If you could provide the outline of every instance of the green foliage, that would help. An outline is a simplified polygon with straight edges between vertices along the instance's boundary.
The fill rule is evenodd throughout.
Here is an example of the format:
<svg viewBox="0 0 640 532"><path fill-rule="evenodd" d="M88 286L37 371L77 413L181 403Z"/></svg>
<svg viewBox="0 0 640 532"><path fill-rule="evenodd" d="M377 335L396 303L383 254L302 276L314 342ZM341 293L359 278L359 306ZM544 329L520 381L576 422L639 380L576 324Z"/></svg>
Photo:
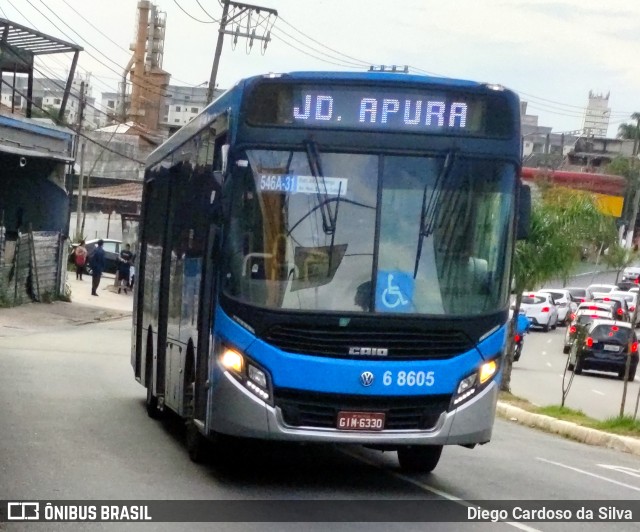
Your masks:
<svg viewBox="0 0 640 532"><path fill-rule="evenodd" d="M638 252L633 252L616 242L609 246L606 253L603 255L602 259L605 264L617 272L616 281L617 283L620 272L625 268L635 262L638 258Z"/></svg>
<svg viewBox="0 0 640 532"><path fill-rule="evenodd" d="M553 188L544 192L541 201L532 205L530 236L528 240L517 242L514 260L514 290L518 294L525 290L532 290L549 280L558 276L567 277L580 259L581 248L586 243L598 245L603 242L609 244L615 241L616 235L615 223L613 219L604 215L600 212L592 195L561 189Z"/></svg>
<svg viewBox="0 0 640 532"><path fill-rule="evenodd" d="M533 204L531 213L529 239L517 242L514 255L512 287L515 293L515 302L511 330L514 330L524 290L534 290L553 278L562 277L566 280L580 260L583 244L609 245L616 241L617 233L614 219L601 213L592 194L550 186L541 188L541 199ZM509 391L512 366L512 349L508 349L501 384L501 390Z"/></svg>

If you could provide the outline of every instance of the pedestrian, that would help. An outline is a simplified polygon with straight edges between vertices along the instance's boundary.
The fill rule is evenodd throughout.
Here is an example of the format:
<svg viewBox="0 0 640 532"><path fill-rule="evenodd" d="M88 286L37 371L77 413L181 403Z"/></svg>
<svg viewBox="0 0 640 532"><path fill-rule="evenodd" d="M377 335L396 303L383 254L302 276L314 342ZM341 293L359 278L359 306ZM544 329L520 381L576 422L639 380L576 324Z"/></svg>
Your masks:
<svg viewBox="0 0 640 532"><path fill-rule="evenodd" d="M76 280L82 281L83 272L84 270L88 253L85 246L85 242L83 239L75 248L73 252L74 258L74 263L76 267Z"/></svg>
<svg viewBox="0 0 640 532"><path fill-rule="evenodd" d="M118 293L121 293L123 287L126 295L129 288L131 266L133 259L133 255L130 244L126 244L124 249L121 251L119 259L117 271L118 283Z"/></svg>
<svg viewBox="0 0 640 532"><path fill-rule="evenodd" d="M98 296L97 291L101 278L103 272L105 268L105 253L103 247L104 242L101 238L97 243L98 244L89 258L90 265L92 270L92 288L91 295Z"/></svg>

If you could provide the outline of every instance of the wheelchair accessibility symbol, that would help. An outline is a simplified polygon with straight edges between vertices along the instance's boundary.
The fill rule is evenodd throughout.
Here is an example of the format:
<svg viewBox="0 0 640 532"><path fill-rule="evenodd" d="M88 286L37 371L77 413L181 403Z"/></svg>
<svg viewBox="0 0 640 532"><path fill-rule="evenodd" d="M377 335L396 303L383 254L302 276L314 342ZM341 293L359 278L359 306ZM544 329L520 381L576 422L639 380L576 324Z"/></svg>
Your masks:
<svg viewBox="0 0 640 532"><path fill-rule="evenodd" d="M404 272L396 271L382 271L378 273L378 278L376 294L376 308L379 311L410 312L414 309L411 303L413 296L414 284L412 276Z"/></svg>

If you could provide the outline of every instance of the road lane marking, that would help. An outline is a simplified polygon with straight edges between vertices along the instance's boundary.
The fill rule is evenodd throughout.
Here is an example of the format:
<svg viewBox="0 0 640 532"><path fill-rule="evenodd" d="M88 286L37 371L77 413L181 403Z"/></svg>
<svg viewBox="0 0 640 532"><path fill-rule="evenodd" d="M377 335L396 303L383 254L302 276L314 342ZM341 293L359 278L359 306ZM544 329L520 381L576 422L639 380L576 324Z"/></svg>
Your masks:
<svg viewBox="0 0 640 532"><path fill-rule="evenodd" d="M592 389L591 391L594 393L604 396L606 395L606 394L598 390Z"/></svg>
<svg viewBox="0 0 640 532"><path fill-rule="evenodd" d="M557 462L556 462L539 457L537 457L537 460L544 462L581 473L585 475L600 479L632 490L640 492L640 487L635 486L631 485L621 482L599 475Z"/></svg>
<svg viewBox="0 0 640 532"><path fill-rule="evenodd" d="M401 473L389 469L371 460L367 457L358 454L346 449L340 449L341 452L366 464L372 466L385 472L390 475L409 483L423 490L428 491L445 499L452 501L469 508L475 508L477 505L472 504L463 499L434 487ZM497 521L527 532L543 532L540 530L517 522L507 521Z"/></svg>
<svg viewBox="0 0 640 532"><path fill-rule="evenodd" d="M613 470L629 475L636 478L640 478L640 469L634 469L629 467L623 466L610 465L602 464L597 464L598 466L606 469Z"/></svg>

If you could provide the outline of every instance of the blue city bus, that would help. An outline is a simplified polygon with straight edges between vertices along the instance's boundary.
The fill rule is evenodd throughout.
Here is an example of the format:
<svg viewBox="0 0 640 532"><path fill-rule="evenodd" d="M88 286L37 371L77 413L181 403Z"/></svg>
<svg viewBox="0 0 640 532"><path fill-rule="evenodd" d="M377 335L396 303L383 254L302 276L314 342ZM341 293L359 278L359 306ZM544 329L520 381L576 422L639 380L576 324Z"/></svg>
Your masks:
<svg viewBox="0 0 640 532"><path fill-rule="evenodd" d="M169 410L186 420L187 450L195 462L241 438L297 442L360 444L375 449L396 451L402 469L430 472L437 464L444 444L470 447L490 441L506 344L512 255L531 201L520 180L521 146L519 98L499 85L387 72L296 72L249 77L229 89L149 156L144 180L131 362L137 380L147 388L146 410L154 418Z"/></svg>

